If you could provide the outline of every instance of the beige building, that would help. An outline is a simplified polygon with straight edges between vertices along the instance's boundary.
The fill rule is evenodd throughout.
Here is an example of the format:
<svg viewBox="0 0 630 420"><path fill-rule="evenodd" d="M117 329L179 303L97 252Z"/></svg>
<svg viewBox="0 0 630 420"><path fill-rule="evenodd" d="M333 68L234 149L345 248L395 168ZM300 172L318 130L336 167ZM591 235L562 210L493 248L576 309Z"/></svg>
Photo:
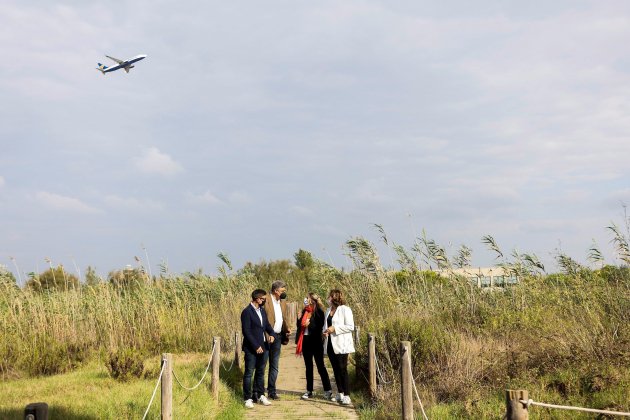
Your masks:
<svg viewBox="0 0 630 420"><path fill-rule="evenodd" d="M518 277L511 273L506 272L502 267L468 267L459 269L441 270L438 271L441 275L448 276L456 275L465 277L475 284L479 287L503 287L507 285L518 283Z"/></svg>

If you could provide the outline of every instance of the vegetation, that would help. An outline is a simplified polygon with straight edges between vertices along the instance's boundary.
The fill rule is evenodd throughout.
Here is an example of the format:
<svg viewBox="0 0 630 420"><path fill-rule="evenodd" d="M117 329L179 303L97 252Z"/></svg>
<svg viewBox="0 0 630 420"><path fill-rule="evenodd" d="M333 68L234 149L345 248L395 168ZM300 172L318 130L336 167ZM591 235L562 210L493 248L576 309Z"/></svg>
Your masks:
<svg viewBox="0 0 630 420"><path fill-rule="evenodd" d="M89 284L78 284L60 267L43 272L22 289L15 286L15 280L0 281L0 372L8 388L12 379L69 372L64 379L97 369L102 380L125 379L130 386L148 387L139 376L147 376L147 361L164 352L179 354L194 352L210 353L213 335L223 336L225 352L233 351L232 333L239 327L233 322L249 300L249 290L269 287L274 279L287 281L290 299L299 301L309 290L325 295L332 288L344 289L358 325L376 335L381 399L376 405L357 393L363 418L397 418L399 411L399 341L411 341L413 372L420 396L431 418L471 417L475 418L498 417L503 411L503 389L510 387L528 389L533 398L540 401L628 411L630 402L630 275L627 237L614 225L610 228L623 266L606 265L595 244L588 253L601 269L589 269L558 250L555 257L561 272L549 274L536 255L518 252L504 253L490 235L482 240L497 257L497 264L521 279L517 284L504 288L479 288L455 274L454 268L469 266L473 250L463 245L454 256L446 255L445 248L423 235L409 250L389 240L380 224L376 226L382 240L396 255L400 268L384 268L374 245L362 237L352 238L345 245L355 269L346 273L314 258L308 251L298 250L292 260L250 263L235 272L227 255L221 252L218 277L198 272L172 276L165 267L158 278L147 275L142 267L112 272L104 282L91 270ZM358 371L356 388L360 391L367 353L364 339L354 357ZM553 418L576 418L575 413L556 412ZM547 411L532 409L532 418L546 417Z"/></svg>

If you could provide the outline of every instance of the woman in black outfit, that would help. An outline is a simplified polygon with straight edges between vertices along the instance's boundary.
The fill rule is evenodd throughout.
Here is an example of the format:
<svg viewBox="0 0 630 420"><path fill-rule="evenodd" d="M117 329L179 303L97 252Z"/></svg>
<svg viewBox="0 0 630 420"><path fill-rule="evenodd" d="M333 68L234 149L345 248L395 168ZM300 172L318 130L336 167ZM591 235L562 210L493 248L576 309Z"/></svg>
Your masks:
<svg viewBox="0 0 630 420"><path fill-rule="evenodd" d="M305 306L301 313L297 322L296 345L296 354L303 355L306 370L307 390L301 399L308 399L313 397L313 360L314 359L321 379L324 390L324 398L328 400L332 397L332 389L328 373L324 363L322 332L325 320L324 317L324 307L320 297L314 293L309 293L307 298L305 298Z"/></svg>

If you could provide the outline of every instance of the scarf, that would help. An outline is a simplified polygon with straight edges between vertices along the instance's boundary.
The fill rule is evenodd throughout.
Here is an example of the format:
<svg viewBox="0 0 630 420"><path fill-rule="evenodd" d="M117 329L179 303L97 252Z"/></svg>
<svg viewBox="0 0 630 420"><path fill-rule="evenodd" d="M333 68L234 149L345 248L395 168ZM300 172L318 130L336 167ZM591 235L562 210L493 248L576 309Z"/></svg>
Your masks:
<svg viewBox="0 0 630 420"><path fill-rule="evenodd" d="M306 325L307 321L311 318L313 310L313 306L309 305L304 308L304 312L302 316L301 322L301 326L298 340L296 348L296 355L298 356L302 355L302 347L303 343L304 333L307 327Z"/></svg>

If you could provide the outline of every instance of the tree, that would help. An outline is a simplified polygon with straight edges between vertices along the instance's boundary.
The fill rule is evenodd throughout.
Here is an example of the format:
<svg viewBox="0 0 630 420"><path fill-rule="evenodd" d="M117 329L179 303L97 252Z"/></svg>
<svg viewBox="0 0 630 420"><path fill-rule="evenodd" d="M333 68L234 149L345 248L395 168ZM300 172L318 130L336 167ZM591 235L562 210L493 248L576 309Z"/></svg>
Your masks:
<svg viewBox="0 0 630 420"><path fill-rule="evenodd" d="M32 273L31 277L27 282L26 286L37 292L48 290L50 291L55 290L69 290L78 287L79 283L79 279L76 275L66 272L63 266L61 264L55 268L52 267L40 274L39 275Z"/></svg>
<svg viewBox="0 0 630 420"><path fill-rule="evenodd" d="M17 283L15 278L12 272L9 271L6 266L0 264L0 285L4 285L17 286Z"/></svg>
<svg viewBox="0 0 630 420"><path fill-rule="evenodd" d="M98 284L102 282L103 280L96 272L94 267L88 266L86 270L85 277L86 284L89 286L93 286Z"/></svg>
<svg viewBox="0 0 630 420"><path fill-rule="evenodd" d="M310 270L314 264L314 260L312 254L308 251L300 249L294 255L295 265L300 269L304 271Z"/></svg>

